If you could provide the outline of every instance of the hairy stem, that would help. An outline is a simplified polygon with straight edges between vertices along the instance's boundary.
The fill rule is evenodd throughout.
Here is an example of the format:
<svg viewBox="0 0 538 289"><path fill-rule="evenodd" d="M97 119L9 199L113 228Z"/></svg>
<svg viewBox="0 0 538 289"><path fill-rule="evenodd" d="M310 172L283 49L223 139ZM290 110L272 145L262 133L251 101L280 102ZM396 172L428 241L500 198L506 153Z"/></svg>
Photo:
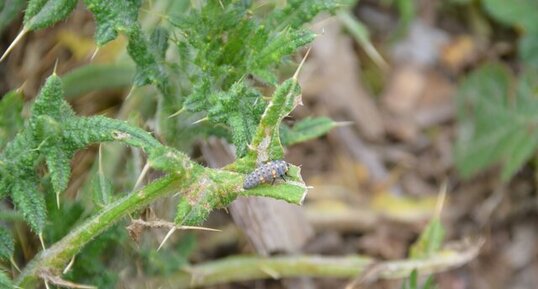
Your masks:
<svg viewBox="0 0 538 289"><path fill-rule="evenodd" d="M37 279L41 271L46 269L59 273L62 267L89 242L113 224L128 214L150 203L159 197L165 196L174 193L191 183L184 177L175 175L171 175L160 179L150 184L143 189L134 193L130 194L106 207L99 213L88 220L76 229L72 231L62 239L51 247L39 253L24 269L16 280L16 285L22 288L31 288L36 287Z"/></svg>
<svg viewBox="0 0 538 289"><path fill-rule="evenodd" d="M239 195L248 196L255 196L260 195L272 197L296 204L300 204L304 197L306 189L302 181L291 181L273 186L264 186L251 190L242 190L243 177L239 174L226 171L204 168L197 165L193 165L179 174L173 174L157 180L138 191L134 192L111 204L82 224L54 245L38 254L25 268L16 280L16 284L22 288L34 288L41 272L48 271L60 275L61 269L89 242L122 218L161 197L167 196L177 192L183 192L184 199L190 206L195 207L194 211L199 212L201 206L207 210L207 215L213 208L226 206ZM210 197L207 201L204 196ZM296 170L294 174L300 174Z"/></svg>

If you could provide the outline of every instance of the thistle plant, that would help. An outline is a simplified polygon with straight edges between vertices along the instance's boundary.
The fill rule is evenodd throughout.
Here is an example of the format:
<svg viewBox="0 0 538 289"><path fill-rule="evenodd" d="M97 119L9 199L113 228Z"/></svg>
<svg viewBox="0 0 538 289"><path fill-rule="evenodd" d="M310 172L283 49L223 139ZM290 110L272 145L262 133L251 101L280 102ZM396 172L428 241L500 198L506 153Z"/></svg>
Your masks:
<svg viewBox="0 0 538 289"><path fill-rule="evenodd" d="M152 118L157 122L156 130L152 133L123 121L102 116L81 117L76 114L64 98L64 82L55 72L46 80L31 107L30 116L26 121L21 117L22 97L19 91L10 92L0 102L0 126L0 134L11 141L0 142L0 198L8 198L34 233L42 237L47 219L47 197L53 195L58 207L62 206L62 194L67 188L71 172L71 160L76 152L93 144L115 142L142 149L147 156L148 166L165 175L142 188L118 198L98 204L99 209L52 246L38 253L13 281L0 270L0 285L34 289L39 278L54 283L52 276L60 276L64 266L89 242L125 216L135 212L159 198L180 193L175 220L176 225L200 225L215 208L225 207L238 196L266 196L301 205L307 190L297 166L290 166L289 182L272 185L263 185L247 190L243 189L243 178L261 162L284 158L284 144L293 144L322 135L335 125L329 118L306 119L291 129L281 122L301 101L301 92L297 80L299 70L290 78L281 82L277 67L290 59L291 55L314 39L316 35L302 27L320 12L336 10L339 5L333 1L288 1L286 6L260 10L250 1L205 1L198 7L190 7L184 0L171 3L169 15L164 15L162 23L148 31L143 30L138 18L143 4L141 0L83 0L84 5L94 16L96 23L95 42L100 48L122 34L128 39L127 52L137 68L132 83L133 87L150 85L156 89L155 108ZM31 31L47 28L68 17L77 4L77 0L29 0L24 14L24 24L20 34L5 54L4 58L22 36ZM222 137L234 145L237 158L235 162L221 169L209 169L191 160L187 154L191 139L210 136ZM0 259L9 261L14 253L14 244L9 228L0 226ZM261 88L274 90L268 99ZM203 120L194 124L188 121L193 118Z"/></svg>

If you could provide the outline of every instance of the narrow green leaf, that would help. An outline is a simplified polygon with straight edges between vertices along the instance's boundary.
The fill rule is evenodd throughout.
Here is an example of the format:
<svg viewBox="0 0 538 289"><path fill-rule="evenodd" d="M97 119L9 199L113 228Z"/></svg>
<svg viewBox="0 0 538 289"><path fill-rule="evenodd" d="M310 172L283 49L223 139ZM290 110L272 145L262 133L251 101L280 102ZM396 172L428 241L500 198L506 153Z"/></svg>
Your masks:
<svg viewBox="0 0 538 289"><path fill-rule="evenodd" d="M28 180L19 180L13 184L11 196L18 210L22 212L26 221L34 232L41 233L44 227L46 220L46 206L44 197L42 193L38 191L38 189L35 180L30 181Z"/></svg>
<svg viewBox="0 0 538 289"><path fill-rule="evenodd" d="M103 175L99 174L95 175L92 181L93 195L93 200L96 205L100 207L104 207L112 202L113 198L112 196L113 190L112 184L110 180Z"/></svg>
<svg viewBox="0 0 538 289"><path fill-rule="evenodd" d="M125 88L130 86L135 72L135 67L131 64L90 64L73 70L62 76L65 91L64 94L66 99L71 99L83 95L87 93L101 90Z"/></svg>
<svg viewBox="0 0 538 289"><path fill-rule="evenodd" d="M16 133L22 128L23 124L23 119L21 114L24 102L22 93L18 91L13 91L6 94L0 101L0 150L2 150L8 141L15 137Z"/></svg>
<svg viewBox="0 0 538 289"><path fill-rule="evenodd" d="M61 150L61 148L56 147L49 150L45 156L47 165L51 178L51 182L53 186L55 193L58 194L62 193L67 188L70 176L71 170L71 154L67 154L66 152Z"/></svg>
<svg viewBox="0 0 538 289"><path fill-rule="evenodd" d="M9 260L12 256L14 252L14 242L11 236L11 234L9 230L2 226L0 226L0 260Z"/></svg>
<svg viewBox="0 0 538 289"><path fill-rule="evenodd" d="M325 117L320 117L318 118L307 118L300 121L294 125L291 129L286 126L281 126L280 131L281 140L283 145L287 146L303 142L323 136L336 126L336 123L329 118Z"/></svg>
<svg viewBox="0 0 538 289"><path fill-rule="evenodd" d="M46 28L68 17L76 6L78 0L30 0L28 3L28 7L25 12L24 23L25 28L29 30L34 30Z"/></svg>
<svg viewBox="0 0 538 289"><path fill-rule="evenodd" d="M436 253L440 249L445 235L445 231L438 217L434 217L428 224L421 234L416 242L411 246L410 257L417 259L427 258Z"/></svg>

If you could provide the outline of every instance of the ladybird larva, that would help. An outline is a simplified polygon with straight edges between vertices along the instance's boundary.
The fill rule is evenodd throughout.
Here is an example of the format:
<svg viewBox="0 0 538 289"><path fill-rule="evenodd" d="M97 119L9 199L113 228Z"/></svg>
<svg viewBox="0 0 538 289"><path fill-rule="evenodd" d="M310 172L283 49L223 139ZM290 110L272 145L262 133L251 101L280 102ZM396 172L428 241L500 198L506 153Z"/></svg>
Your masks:
<svg viewBox="0 0 538 289"><path fill-rule="evenodd" d="M257 168L251 173L247 175L244 181L243 188L246 189L250 189L264 183L271 181L271 185L279 177L285 180L284 176L287 175L289 168L289 164L283 160L274 160L276 161L271 161L262 165Z"/></svg>

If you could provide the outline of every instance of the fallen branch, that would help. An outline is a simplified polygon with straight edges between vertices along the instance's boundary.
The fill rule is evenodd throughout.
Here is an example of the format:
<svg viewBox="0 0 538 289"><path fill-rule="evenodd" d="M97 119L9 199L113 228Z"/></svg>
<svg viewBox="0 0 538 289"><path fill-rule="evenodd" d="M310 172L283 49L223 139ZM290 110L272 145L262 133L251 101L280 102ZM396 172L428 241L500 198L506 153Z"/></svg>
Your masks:
<svg viewBox="0 0 538 289"><path fill-rule="evenodd" d="M420 274L428 274L446 271L464 265L476 257L483 242L479 241L471 244L465 244L464 248L458 249L446 248L430 258L417 260L377 261L371 258L359 256L331 257L317 256L302 256L266 257L248 256L233 257L185 268L174 275L142 282L137 282L133 284L143 284L149 288L191 288L208 286L232 282L265 279L276 279L294 277L314 277L353 278L369 272L368 280L379 279L395 279L407 276L416 268Z"/></svg>

